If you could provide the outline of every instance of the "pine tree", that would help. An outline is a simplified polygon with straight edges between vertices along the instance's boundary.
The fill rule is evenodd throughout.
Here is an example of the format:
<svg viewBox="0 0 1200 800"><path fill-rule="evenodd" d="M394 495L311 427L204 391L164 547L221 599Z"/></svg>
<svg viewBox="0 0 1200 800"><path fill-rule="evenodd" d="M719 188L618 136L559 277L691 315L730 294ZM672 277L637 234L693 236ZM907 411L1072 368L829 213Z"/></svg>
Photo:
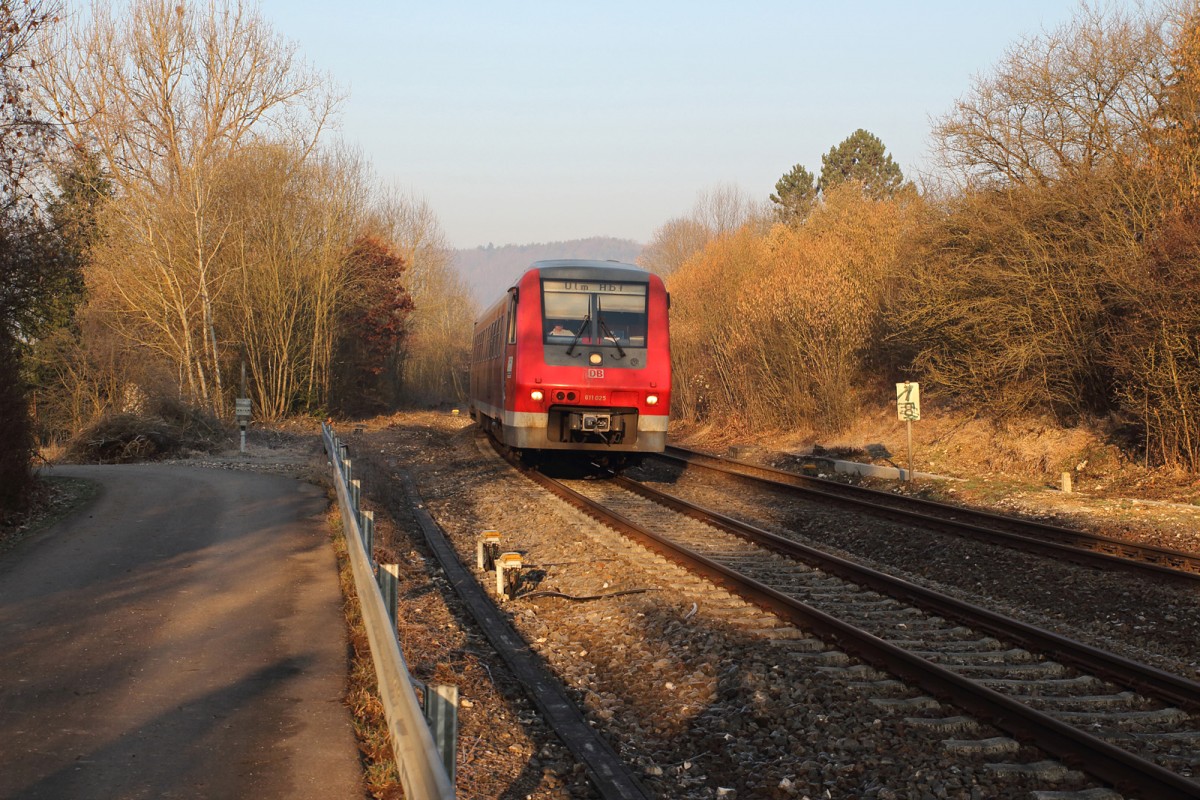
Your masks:
<svg viewBox="0 0 1200 800"><path fill-rule="evenodd" d="M797 164L776 183L776 192L768 198L777 206L776 211L782 223L795 224L803 220L811 210L817 199L817 190L813 175L803 165Z"/></svg>
<svg viewBox="0 0 1200 800"><path fill-rule="evenodd" d="M822 168L818 188L822 193L841 183L851 180L861 183L865 194L874 199L891 198L902 186L904 181L901 169L887 152L881 140L864 129L859 129L822 157Z"/></svg>

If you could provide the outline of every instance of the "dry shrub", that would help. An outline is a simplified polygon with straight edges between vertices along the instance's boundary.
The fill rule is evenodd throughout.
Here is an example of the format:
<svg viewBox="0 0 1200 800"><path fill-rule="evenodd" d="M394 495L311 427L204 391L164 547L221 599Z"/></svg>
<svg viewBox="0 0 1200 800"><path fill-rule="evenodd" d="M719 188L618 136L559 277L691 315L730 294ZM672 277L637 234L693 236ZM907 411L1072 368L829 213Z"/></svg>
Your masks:
<svg viewBox="0 0 1200 800"><path fill-rule="evenodd" d="M867 200L857 184L848 183L830 190L803 226L778 225L764 234L753 225L716 239L669 279L673 301L672 344L675 367L675 415L700 423L719 417L736 418L751 427L779 430L808 426L830 432L849 424L857 410L859 385L872 381L866 364L876 361L874 343L881 338L882 311L912 214L912 197L883 201Z"/></svg>
<svg viewBox="0 0 1200 800"><path fill-rule="evenodd" d="M717 237L669 278L668 285L672 298L673 415L701 422L716 417L739 416L749 377L746 364L732 343L734 332L742 323L730 312L747 283L754 281L766 257L765 242L754 230L747 226L729 234Z"/></svg>
<svg viewBox="0 0 1200 800"><path fill-rule="evenodd" d="M770 238L770 258L764 266L763 281L738 300L737 311L745 323L736 333L746 358L757 357L758 416L776 416L779 423L794 423L782 415L814 419L820 429L838 429L848 422L856 406L854 385L858 370L857 354L869 329L868 298L862 286L846 271L838 242L812 242L808 236L780 226Z"/></svg>
<svg viewBox="0 0 1200 800"><path fill-rule="evenodd" d="M890 278L897 270L899 253L909 215L910 203L867 200L856 185L846 183L827 192L821 205L803 227L776 227L769 238L769 256L760 281L739 302L739 315L745 315L749 329L772 332L772 342L759 348L771 354L774 362L759 378L768 399L764 413L776 416L776 423L795 426L797 413L819 430L836 431L850 423L859 407L861 387L879 383L868 372L876 340L881 338L881 312Z"/></svg>
<svg viewBox="0 0 1200 800"><path fill-rule="evenodd" d="M926 219L917 256L895 320L902 336L923 346L914 363L925 380L997 416L1047 412L1070 424L1087 415L1108 413L1112 379L1103 348L1122 324L1114 302L1128 294L1128 265L1138 260L1138 239L1118 211L1113 184L1103 175L1043 188L970 192Z"/></svg>
<svg viewBox="0 0 1200 800"><path fill-rule="evenodd" d="M1069 23L1017 44L934 128L937 157L961 178L962 191L926 224L923 245L897 326L908 337L926 337L915 364L926 380L995 417L1051 413L1061 424L1111 416L1122 447L1142 453L1146 463L1200 470L1200 302L1196 302L1200 241L1195 232L1200 212L1200 11L1195 2L1126 9L1083 5Z"/></svg>
<svg viewBox="0 0 1200 800"><path fill-rule="evenodd" d="M34 343L27 363L36 388L32 397L37 434L43 445L64 443L79 432L106 415L120 412L143 413L147 397L164 397L172 394L177 384L166 363L153 353L121 337L105 323L102 312L89 302L76 310L77 333L63 328Z"/></svg>
<svg viewBox="0 0 1200 800"><path fill-rule="evenodd" d="M1120 325L1115 327L1108 359L1115 372L1116 396L1125 415L1139 422L1135 446L1140 448L1146 463L1200 471L1200 283L1200 123L1200 10L1194 4L1180 7L1173 40L1168 51L1172 72L1157 112L1164 123L1149 127L1147 155L1131 184L1150 224L1145 237L1145 253L1121 284L1126 289Z"/></svg>
<svg viewBox="0 0 1200 800"><path fill-rule="evenodd" d="M1200 276L1200 233L1197 229L1200 210L1181 212L1165 219L1149 244L1147 256L1126 284L1130 298L1120 326L1116 326L1106 355L1115 372L1115 396L1127 418L1138 421L1134 447L1141 450L1146 463L1185 468L1194 472L1200 469Z"/></svg>
<svg viewBox="0 0 1200 800"><path fill-rule="evenodd" d="M173 398L157 398L149 403L147 413L118 413L103 417L75 436L67 445L67 458L71 461L87 463L125 463L162 458L189 450L211 451L216 448L223 433L221 423L202 410Z"/></svg>

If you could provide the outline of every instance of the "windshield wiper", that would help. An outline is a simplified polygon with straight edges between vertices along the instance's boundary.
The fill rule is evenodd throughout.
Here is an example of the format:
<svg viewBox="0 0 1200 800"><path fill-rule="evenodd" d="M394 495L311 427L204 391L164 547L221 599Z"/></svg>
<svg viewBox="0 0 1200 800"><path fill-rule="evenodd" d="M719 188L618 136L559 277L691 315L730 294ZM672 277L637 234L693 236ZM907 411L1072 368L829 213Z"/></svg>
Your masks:
<svg viewBox="0 0 1200 800"><path fill-rule="evenodd" d="M625 358L625 352L619 343L618 337L614 335L605 322L603 315L602 303L601 298L597 297L598 317L598 321L601 328L601 335L611 338L618 351L618 358Z"/></svg>
<svg viewBox="0 0 1200 800"><path fill-rule="evenodd" d="M599 315L598 319L602 334L612 339L614 344L618 350L619 358L625 358L625 352L619 343L618 337L616 337L608 327L602 315Z"/></svg>
<svg viewBox="0 0 1200 800"><path fill-rule="evenodd" d="M566 352L566 355L571 356L575 347L579 340L583 332L588 326L590 322L590 311L585 316L569 347Z"/></svg>

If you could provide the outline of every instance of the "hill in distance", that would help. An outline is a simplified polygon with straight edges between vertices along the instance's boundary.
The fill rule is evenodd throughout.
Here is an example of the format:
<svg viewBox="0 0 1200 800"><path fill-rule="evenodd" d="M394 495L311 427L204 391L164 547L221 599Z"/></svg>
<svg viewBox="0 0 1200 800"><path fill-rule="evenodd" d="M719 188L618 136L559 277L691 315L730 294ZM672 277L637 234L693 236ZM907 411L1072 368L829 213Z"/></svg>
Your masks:
<svg viewBox="0 0 1200 800"><path fill-rule="evenodd" d="M605 260L610 259L633 264L642 252L644 246L631 240L608 237L591 238L557 242L498 246L490 245L453 251L454 266L469 286L474 299L484 307L494 301L535 261L552 259L569 258Z"/></svg>

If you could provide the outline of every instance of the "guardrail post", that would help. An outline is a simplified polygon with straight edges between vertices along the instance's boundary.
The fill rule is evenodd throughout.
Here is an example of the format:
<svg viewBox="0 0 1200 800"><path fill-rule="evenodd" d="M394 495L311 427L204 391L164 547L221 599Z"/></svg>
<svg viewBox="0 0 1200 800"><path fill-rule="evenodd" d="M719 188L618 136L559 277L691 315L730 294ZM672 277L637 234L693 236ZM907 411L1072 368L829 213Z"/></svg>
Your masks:
<svg viewBox="0 0 1200 800"><path fill-rule="evenodd" d="M398 608L398 564L380 564L377 579L382 597L394 628L397 622Z"/></svg>
<svg viewBox="0 0 1200 800"><path fill-rule="evenodd" d="M418 695L399 646L396 625L395 599L390 601L391 611L386 607L372 557L366 551L363 527L373 529L374 518L371 512L360 513L361 485L357 479L351 483L352 467L349 457L343 465L335 456L334 482L346 537L348 556L359 596L364 624L369 642L382 702L400 778L406 797L418 797L433 800L453 800L456 794L452 779L447 777L447 766L453 771L454 761L453 738L446 744L438 745L427 723L422 696ZM344 450L327 425L325 445L340 455ZM444 719L452 710L443 708L439 712ZM452 724L454 739L457 735L457 721ZM427 689L421 694L429 695L431 690ZM445 732L447 724L440 725Z"/></svg>
<svg viewBox="0 0 1200 800"><path fill-rule="evenodd" d="M457 733L458 686L451 684L427 684L424 693L424 714L428 722L435 743L441 755L451 783L455 782Z"/></svg>
<svg viewBox="0 0 1200 800"><path fill-rule="evenodd" d="M373 565L375 564L373 547L375 522L374 517L374 512L370 510L364 510L360 512L361 518L360 526L362 534L363 544L369 562Z"/></svg>

